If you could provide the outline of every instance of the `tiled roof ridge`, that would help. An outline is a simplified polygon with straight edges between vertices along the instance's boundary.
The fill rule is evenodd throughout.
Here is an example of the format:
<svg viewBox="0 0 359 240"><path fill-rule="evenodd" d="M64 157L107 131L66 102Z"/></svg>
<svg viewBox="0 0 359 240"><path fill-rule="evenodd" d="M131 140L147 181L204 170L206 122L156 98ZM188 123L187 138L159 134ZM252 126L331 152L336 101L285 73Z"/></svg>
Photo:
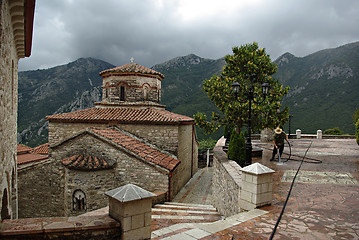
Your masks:
<svg viewBox="0 0 359 240"><path fill-rule="evenodd" d="M104 129L111 128L124 134L130 137L147 145L152 148L169 156L176 159L177 157L169 152L165 151L165 150L158 148L159 147L151 143L145 139L139 137L129 132L125 131L114 125L115 126L112 126L104 128ZM90 127L90 129L92 128L96 128L101 129L101 127Z"/></svg>
<svg viewBox="0 0 359 240"><path fill-rule="evenodd" d="M194 122L194 119L190 117L171 112L167 110L157 109L149 107L144 109L130 108L99 108L93 107L68 113L54 114L55 115L46 116L47 120L59 121L82 122L103 122L114 121L130 123L132 122L151 123L171 124L190 123Z"/></svg>
<svg viewBox="0 0 359 240"><path fill-rule="evenodd" d="M33 149L29 152L37 154L46 155L48 154L49 143L45 143L43 144L33 148L31 148Z"/></svg>
<svg viewBox="0 0 359 240"><path fill-rule="evenodd" d="M27 153L31 152L32 148L23 144L17 144L17 154Z"/></svg>
<svg viewBox="0 0 359 240"><path fill-rule="evenodd" d="M138 73L155 75L159 76L162 80L164 77L165 76L161 73L154 70L140 65L136 63L130 63L121 66L110 69L109 69L102 71L99 73L101 76L106 73Z"/></svg>
<svg viewBox="0 0 359 240"><path fill-rule="evenodd" d="M114 163L109 162L102 158L97 158L96 156L80 154L76 154L69 157L62 159L62 163L66 166L70 168L81 170L97 170L108 169L113 167Z"/></svg>
<svg viewBox="0 0 359 240"><path fill-rule="evenodd" d="M105 128L95 127L91 127L87 129L92 132L110 141L124 149L132 154L145 160L146 162L157 165L170 171L174 170L180 162L177 158L170 153L160 149L156 146L148 142L143 139L139 138L132 134L124 131L114 126ZM122 136L117 136L118 133L122 134ZM131 139L126 139L124 136L125 136Z"/></svg>

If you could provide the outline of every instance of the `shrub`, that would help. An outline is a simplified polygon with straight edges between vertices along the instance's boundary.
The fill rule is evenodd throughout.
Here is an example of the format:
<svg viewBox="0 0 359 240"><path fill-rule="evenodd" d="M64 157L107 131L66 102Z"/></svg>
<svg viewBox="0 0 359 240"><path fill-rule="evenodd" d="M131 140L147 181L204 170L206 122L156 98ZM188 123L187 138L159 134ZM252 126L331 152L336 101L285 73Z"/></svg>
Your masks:
<svg viewBox="0 0 359 240"><path fill-rule="evenodd" d="M356 123L356 130L355 134L357 143L359 146L359 118Z"/></svg>
<svg viewBox="0 0 359 240"><path fill-rule="evenodd" d="M208 139L200 140L199 143L199 150L205 150L210 149L212 150L215 146L217 142L217 140L214 140L210 138Z"/></svg>
<svg viewBox="0 0 359 240"><path fill-rule="evenodd" d="M343 135L344 133L343 131L338 128L340 127L336 127L332 129L328 129L323 132L324 135Z"/></svg>
<svg viewBox="0 0 359 240"><path fill-rule="evenodd" d="M238 134L236 130L234 129L233 128L227 154L228 159L234 160L235 161L242 167L244 167L245 163L246 152L245 145L245 140L244 133Z"/></svg>

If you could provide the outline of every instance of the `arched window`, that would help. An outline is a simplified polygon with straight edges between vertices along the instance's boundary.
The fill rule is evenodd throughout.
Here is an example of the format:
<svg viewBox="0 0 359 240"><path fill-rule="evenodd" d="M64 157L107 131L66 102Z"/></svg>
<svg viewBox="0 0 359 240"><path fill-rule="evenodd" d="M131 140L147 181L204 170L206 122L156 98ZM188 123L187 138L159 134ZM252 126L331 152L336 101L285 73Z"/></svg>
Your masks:
<svg viewBox="0 0 359 240"><path fill-rule="evenodd" d="M79 190L75 190L73 194L73 210L76 211L86 211L86 197L85 193L81 190L77 189Z"/></svg>

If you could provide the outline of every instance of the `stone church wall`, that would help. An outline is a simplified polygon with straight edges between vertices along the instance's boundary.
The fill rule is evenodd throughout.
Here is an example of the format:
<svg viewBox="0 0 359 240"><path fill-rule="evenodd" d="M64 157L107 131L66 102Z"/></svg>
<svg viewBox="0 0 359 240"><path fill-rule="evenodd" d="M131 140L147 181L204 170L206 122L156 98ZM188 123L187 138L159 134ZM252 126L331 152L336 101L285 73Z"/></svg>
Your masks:
<svg viewBox="0 0 359 240"><path fill-rule="evenodd" d="M156 78L147 77L141 76L130 75L128 76L115 76L105 77L103 80L103 99L115 103L120 102L120 91L121 87L124 87L124 97L126 102L149 101L160 103L161 101L161 93L160 95L161 87L161 81Z"/></svg>
<svg viewBox="0 0 359 240"><path fill-rule="evenodd" d="M34 165L18 170L18 183L19 193L18 197L19 205L19 218L49 217L58 216L64 216L63 193L64 186L63 181L60 177L62 176L61 170L59 171L56 167L56 163L48 160Z"/></svg>
<svg viewBox="0 0 359 240"><path fill-rule="evenodd" d="M198 169L198 161L197 157L198 147L196 142L194 138L192 129L193 125L182 125L179 127L178 138L178 157L181 161L181 164L177 167L175 171L181 174L174 174L172 180L173 182L172 193L173 198L194 174L195 174Z"/></svg>
<svg viewBox="0 0 359 240"><path fill-rule="evenodd" d="M128 124L118 124L116 126L141 138L145 139L156 146L177 156L178 144L178 131L179 125L150 125ZM63 140L89 127L108 127L114 124L104 124L82 123L71 123L49 122L49 141L50 145L51 145L61 140Z"/></svg>
<svg viewBox="0 0 359 240"><path fill-rule="evenodd" d="M65 197L64 201L66 210L65 215L75 215L83 213L72 211L72 199L74 191L80 189L86 196L86 205L87 211L98 209L107 205L107 200L104 192L129 183L135 184L149 191L168 191L168 176L165 172L161 171L156 167L145 163L123 152L118 148L107 143L89 134L84 134L68 141L50 150L52 159L56 162L61 162L62 159L77 154L91 155L103 158L110 161L117 161L113 169L92 171L83 171L66 168L62 163L59 165L60 171L66 171L63 177L65 181L64 187Z"/></svg>
<svg viewBox="0 0 359 240"><path fill-rule="evenodd" d="M16 197L17 193L16 170L17 124L17 109L18 63L18 58L16 50L10 13L9 4L9 0L1 0L0 5L0 60L0 131L0 197L1 219L11 217L16 218L17 206L17 202Z"/></svg>

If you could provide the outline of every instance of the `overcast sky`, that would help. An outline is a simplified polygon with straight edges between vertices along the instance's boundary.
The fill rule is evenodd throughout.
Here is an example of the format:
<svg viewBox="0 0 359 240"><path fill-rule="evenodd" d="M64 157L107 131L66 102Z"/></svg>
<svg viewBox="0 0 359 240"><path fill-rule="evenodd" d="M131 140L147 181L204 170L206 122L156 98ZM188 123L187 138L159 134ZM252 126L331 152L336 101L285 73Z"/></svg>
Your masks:
<svg viewBox="0 0 359 240"><path fill-rule="evenodd" d="M287 52L301 57L323 49L336 47L359 40L359 0L354 0L36 0L32 52L31 57L20 60L19 70L43 69L67 63L82 57L94 57L118 66L129 63L132 56L136 63L149 67L166 61L178 56L183 56L193 53L204 58L217 59L231 53L232 47L254 42L258 42L260 47L266 48L272 60Z"/></svg>

